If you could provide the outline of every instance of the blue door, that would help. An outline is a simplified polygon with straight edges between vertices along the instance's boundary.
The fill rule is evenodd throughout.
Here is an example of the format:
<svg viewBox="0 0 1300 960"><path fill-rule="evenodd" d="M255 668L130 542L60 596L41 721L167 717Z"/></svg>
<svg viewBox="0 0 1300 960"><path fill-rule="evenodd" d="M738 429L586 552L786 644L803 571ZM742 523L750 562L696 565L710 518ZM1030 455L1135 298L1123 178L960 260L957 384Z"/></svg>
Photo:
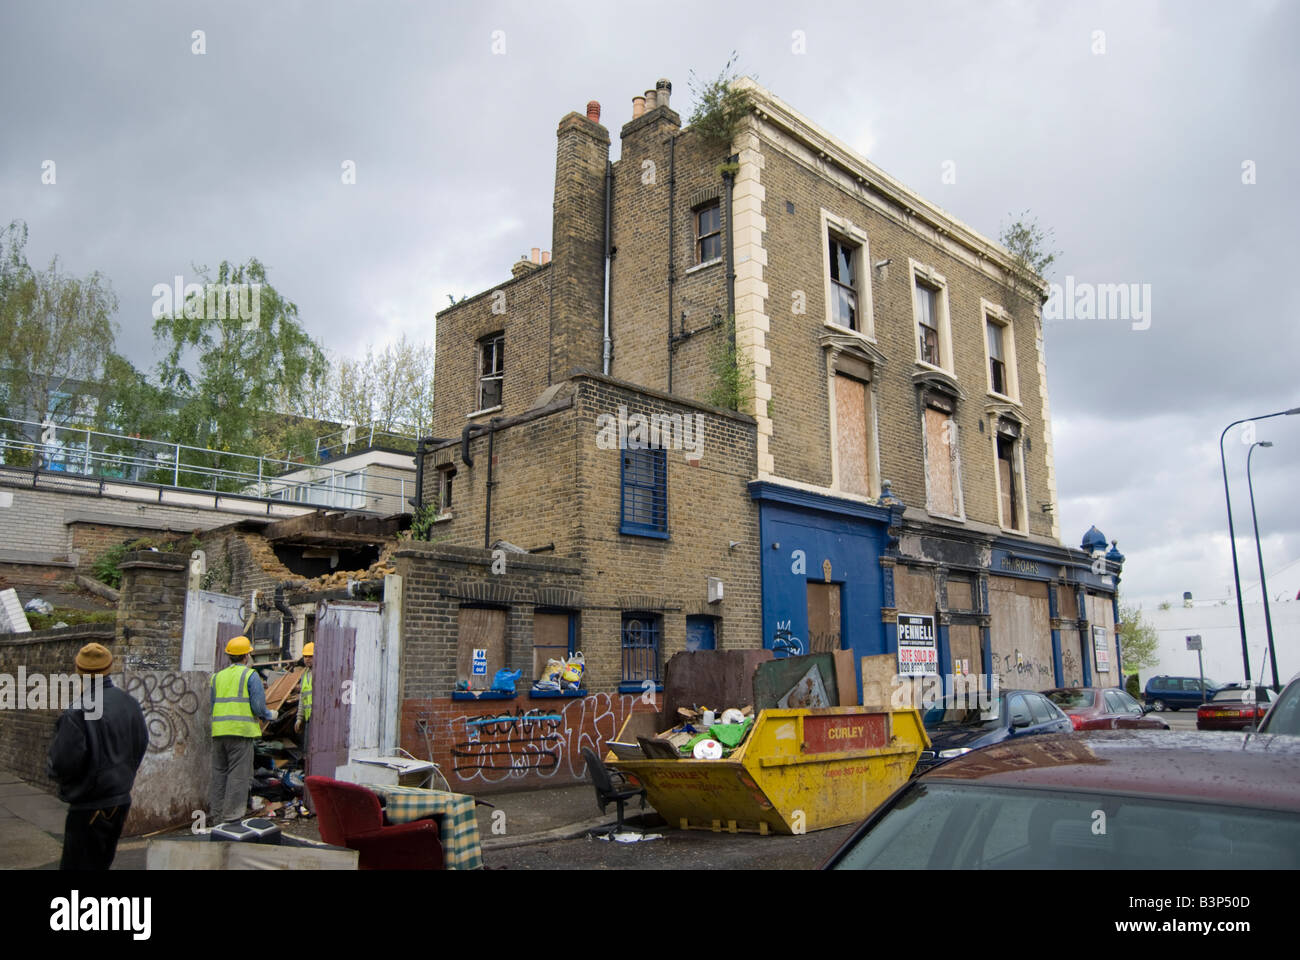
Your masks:
<svg viewBox="0 0 1300 960"><path fill-rule="evenodd" d="M715 649L716 645L714 618L705 616L687 616L686 650L689 652Z"/></svg>

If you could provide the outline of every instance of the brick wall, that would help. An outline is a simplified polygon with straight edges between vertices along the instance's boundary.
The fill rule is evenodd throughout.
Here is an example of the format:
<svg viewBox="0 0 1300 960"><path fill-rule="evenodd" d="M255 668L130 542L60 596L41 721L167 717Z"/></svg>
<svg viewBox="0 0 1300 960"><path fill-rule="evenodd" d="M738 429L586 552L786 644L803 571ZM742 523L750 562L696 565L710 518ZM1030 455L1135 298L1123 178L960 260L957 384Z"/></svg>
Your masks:
<svg viewBox="0 0 1300 960"><path fill-rule="evenodd" d="M71 537L72 551L77 557L77 572L89 576L94 565L107 551L121 544L142 539L150 541L161 548L165 544L176 544L176 548L189 555L190 534L183 535L150 527L132 527L80 521L68 523Z"/></svg>
<svg viewBox="0 0 1300 960"><path fill-rule="evenodd" d="M188 574L189 555L147 551L127 553L119 566L123 576L116 626L114 655L129 669L177 669L180 664Z"/></svg>
<svg viewBox="0 0 1300 960"><path fill-rule="evenodd" d="M281 582L305 579L295 575L279 561L268 541L258 532L231 525L200 535L200 548L205 551L209 577L207 589L247 598L255 588L264 596L269 596Z"/></svg>
<svg viewBox="0 0 1300 960"><path fill-rule="evenodd" d="M19 636L5 634L0 639L0 673L16 684L21 667L28 676L39 674L46 676L75 674L75 656L80 648L90 642L103 643L117 656L121 646L114 644L114 629L112 624L95 624L37 631ZM54 786L45 773L46 757L60 709L33 710L8 708L0 710L0 768L5 768L36 784L50 789ZM28 691L15 689L16 694L24 694Z"/></svg>

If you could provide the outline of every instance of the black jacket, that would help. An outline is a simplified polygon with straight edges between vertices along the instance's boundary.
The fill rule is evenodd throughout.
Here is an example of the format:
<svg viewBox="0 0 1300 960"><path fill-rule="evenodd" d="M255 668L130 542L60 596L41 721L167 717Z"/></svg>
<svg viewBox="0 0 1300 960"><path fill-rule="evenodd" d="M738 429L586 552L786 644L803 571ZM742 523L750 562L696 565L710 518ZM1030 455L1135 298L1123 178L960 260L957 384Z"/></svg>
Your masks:
<svg viewBox="0 0 1300 960"><path fill-rule="evenodd" d="M133 697L114 686L104 678L102 716L90 720L81 704L65 710L56 722L55 735L49 749L46 773L59 784L58 796L73 809L100 809L129 804L135 774L148 748L148 735L141 707Z"/></svg>

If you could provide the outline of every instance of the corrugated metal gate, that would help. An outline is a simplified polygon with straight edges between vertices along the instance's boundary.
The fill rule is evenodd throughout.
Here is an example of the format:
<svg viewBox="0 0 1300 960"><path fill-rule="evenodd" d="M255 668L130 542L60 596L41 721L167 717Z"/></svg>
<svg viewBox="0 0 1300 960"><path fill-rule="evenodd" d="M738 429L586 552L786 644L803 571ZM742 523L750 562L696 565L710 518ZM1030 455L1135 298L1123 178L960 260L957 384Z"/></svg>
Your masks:
<svg viewBox="0 0 1300 960"><path fill-rule="evenodd" d="M383 685L383 665L381 605L377 603L351 602L321 602L316 618L312 716L308 763L308 774L334 777L338 767L348 763L350 753L379 747Z"/></svg>

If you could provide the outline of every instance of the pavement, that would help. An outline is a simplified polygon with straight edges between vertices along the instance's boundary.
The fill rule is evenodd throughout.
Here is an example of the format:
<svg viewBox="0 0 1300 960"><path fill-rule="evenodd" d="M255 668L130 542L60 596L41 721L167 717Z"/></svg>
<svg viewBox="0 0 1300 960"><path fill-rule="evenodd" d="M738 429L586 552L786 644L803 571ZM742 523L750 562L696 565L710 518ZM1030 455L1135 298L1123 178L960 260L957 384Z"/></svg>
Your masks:
<svg viewBox="0 0 1300 960"><path fill-rule="evenodd" d="M492 805L477 807L480 836L486 862L491 866L493 851L582 837L589 831L615 823L613 805L605 816L600 814L591 784L582 784L477 795ZM61 854L67 805L45 789L24 781L10 770L0 769L0 869L57 869ZM122 838L112 870L144 869L148 838ZM316 819L285 822L286 830L300 836L319 838ZM628 811L629 820L641 812L634 803Z"/></svg>

